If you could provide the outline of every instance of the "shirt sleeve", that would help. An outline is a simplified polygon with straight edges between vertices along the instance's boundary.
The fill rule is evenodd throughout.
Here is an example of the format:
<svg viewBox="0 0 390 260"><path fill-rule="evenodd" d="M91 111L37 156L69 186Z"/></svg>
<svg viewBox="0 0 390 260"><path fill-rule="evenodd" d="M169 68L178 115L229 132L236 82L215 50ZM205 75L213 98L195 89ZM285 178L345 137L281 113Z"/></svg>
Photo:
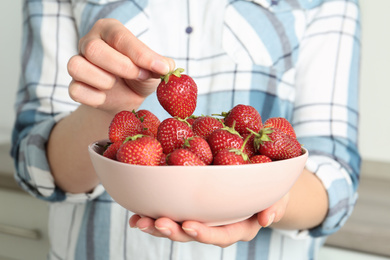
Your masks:
<svg viewBox="0 0 390 260"><path fill-rule="evenodd" d="M326 218L320 226L309 230L310 236L322 236L332 234L342 226L351 214L357 198L357 191L361 161L357 145L358 131L358 98L360 58L360 20L359 7L357 1L324 1L321 5L307 11L307 27L302 39L297 65L296 84L297 88L296 99L293 115L293 124L300 142L310 152L306 168L315 173L324 185L327 191L329 202L328 212Z"/></svg>
<svg viewBox="0 0 390 260"><path fill-rule="evenodd" d="M93 192L86 194L68 194L56 187L50 168L46 153L46 145L52 129L57 122L77 108L78 104L71 100L68 94L68 85L71 80L66 68L69 58L77 53L77 46L78 38L75 21L72 15L72 7L70 1L46 1L24 1L23 10L22 64L20 81L16 101L16 121L13 129L12 144L12 154L15 166L15 178L21 187L34 196L41 199L51 201L72 201L77 202L92 199L100 194L105 190L99 185Z"/></svg>

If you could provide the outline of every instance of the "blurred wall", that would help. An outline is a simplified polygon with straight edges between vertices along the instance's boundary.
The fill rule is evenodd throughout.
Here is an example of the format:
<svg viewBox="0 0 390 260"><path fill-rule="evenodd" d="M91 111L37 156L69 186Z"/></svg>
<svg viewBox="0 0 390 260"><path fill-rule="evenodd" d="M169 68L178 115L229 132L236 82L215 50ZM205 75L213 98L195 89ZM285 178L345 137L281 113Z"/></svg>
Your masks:
<svg viewBox="0 0 390 260"><path fill-rule="evenodd" d="M390 0L360 0L362 15L362 27L363 31L362 50L361 84L360 101L361 108L360 127L360 148L363 159L390 162L390 139L388 134L390 127L390 118L389 114L390 108L390 83L389 79L390 61L390 17L389 13L390 7Z"/></svg>
<svg viewBox="0 0 390 260"><path fill-rule="evenodd" d="M20 55L21 37L22 17L21 13L22 7L22 0L13 0L11 1L4 1L0 13L0 91L0 142L8 141L14 118L13 104L14 104L18 81L19 67Z"/></svg>
<svg viewBox="0 0 390 260"><path fill-rule="evenodd" d="M360 0L362 15L363 38L362 43L361 92L360 143L360 148L363 159L390 162L390 153L388 147L390 147L390 139L387 132L390 128L390 118L388 114L390 110L390 85L387 73L390 68L390 31L388 27L390 24L390 16L387 11L390 10L390 0ZM5 1L0 16L0 77L1 81L0 94L0 142L8 141L14 119L13 106L18 81L20 50L21 26L22 26L21 15L22 1L18 0Z"/></svg>

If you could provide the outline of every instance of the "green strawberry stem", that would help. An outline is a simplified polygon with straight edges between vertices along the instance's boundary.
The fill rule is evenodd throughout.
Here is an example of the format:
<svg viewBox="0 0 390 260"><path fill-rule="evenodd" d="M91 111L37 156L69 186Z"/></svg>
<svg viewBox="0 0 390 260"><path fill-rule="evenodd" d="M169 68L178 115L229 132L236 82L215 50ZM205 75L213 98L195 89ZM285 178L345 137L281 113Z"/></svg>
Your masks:
<svg viewBox="0 0 390 260"><path fill-rule="evenodd" d="M169 78L171 75L175 75L177 77L181 77L181 73L185 71L184 70L183 68L177 68L177 69L171 72L170 72L163 76L161 76L161 80L165 82L166 83L168 83Z"/></svg>
<svg viewBox="0 0 390 260"><path fill-rule="evenodd" d="M212 116L217 116L225 118L224 119L229 115L230 111L228 112L222 112L219 114L212 114ZM221 120L220 118L219 120Z"/></svg>
<svg viewBox="0 0 390 260"><path fill-rule="evenodd" d="M241 149L233 149L229 150L229 152L233 152L237 155L241 155L244 161L248 161L249 159L248 155L244 153Z"/></svg>
<svg viewBox="0 0 390 260"><path fill-rule="evenodd" d="M124 143L128 141L133 141L140 138L144 136L145 135L139 134L133 136L129 136L124 140L123 144Z"/></svg>
<svg viewBox="0 0 390 260"><path fill-rule="evenodd" d="M138 119L142 122L143 122L146 115L141 115L143 116L139 117L134 109L133 108L132 113L135 114Z"/></svg>
<svg viewBox="0 0 390 260"><path fill-rule="evenodd" d="M187 124L190 128L191 126L191 125L186 119L178 118L180 117L175 117L176 119Z"/></svg>
<svg viewBox="0 0 390 260"><path fill-rule="evenodd" d="M192 125L186 120L191 119L197 120L196 119L199 117L195 115L192 115L190 116L186 118L185 119L186 123L187 121L187 125L188 123L190 127Z"/></svg>
<svg viewBox="0 0 390 260"><path fill-rule="evenodd" d="M235 124L236 122L234 121L232 126L231 127L224 125L224 127L220 129L222 129L228 131L229 133L237 135L241 137L241 136L235 129Z"/></svg>
<svg viewBox="0 0 390 260"><path fill-rule="evenodd" d="M243 151L246 145L246 144L250 138L253 134L252 133L248 135L245 139L240 149L230 149L229 152L233 152L237 155L241 155L244 161L248 161L249 159L248 155L245 153Z"/></svg>
<svg viewBox="0 0 390 260"><path fill-rule="evenodd" d="M248 161L249 159L248 155L241 150L243 149L230 149L229 152L232 152L236 154L237 155L241 155L244 161Z"/></svg>
<svg viewBox="0 0 390 260"><path fill-rule="evenodd" d="M272 128L263 128L257 133L251 129L247 128L247 130L251 132L251 133L255 135L254 144L256 150L258 150L261 144L262 146L264 142L273 141L268 135L274 131Z"/></svg>
<svg viewBox="0 0 390 260"><path fill-rule="evenodd" d="M253 134L252 133L250 134L246 137L240 150L243 151L246 145L246 144Z"/></svg>
<svg viewBox="0 0 390 260"><path fill-rule="evenodd" d="M195 138L193 137L188 137L190 138L185 138L184 141L183 147L186 148L186 147L190 147L190 143L189 142Z"/></svg>

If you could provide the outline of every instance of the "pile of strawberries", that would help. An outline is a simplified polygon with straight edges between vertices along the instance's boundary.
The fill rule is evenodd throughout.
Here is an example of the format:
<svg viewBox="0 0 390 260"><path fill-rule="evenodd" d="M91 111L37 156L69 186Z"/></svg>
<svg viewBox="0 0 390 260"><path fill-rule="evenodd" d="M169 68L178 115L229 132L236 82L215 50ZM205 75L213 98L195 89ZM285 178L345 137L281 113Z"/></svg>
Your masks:
<svg viewBox="0 0 390 260"><path fill-rule="evenodd" d="M236 165L254 163L263 163L296 157L302 154L301 144L297 141L293 127L285 118L277 117L268 119L263 123L260 115L256 109L248 105L238 104L229 111L217 115L197 116L193 115L197 101L197 86L191 77L182 73L182 68L163 76L157 90L157 98L162 106L172 117L166 119L161 122L152 112L147 110L129 111L122 111L116 114L109 127L109 142L105 148L103 156L111 159L130 164L154 166L173 165L191 166L204 165Z"/></svg>

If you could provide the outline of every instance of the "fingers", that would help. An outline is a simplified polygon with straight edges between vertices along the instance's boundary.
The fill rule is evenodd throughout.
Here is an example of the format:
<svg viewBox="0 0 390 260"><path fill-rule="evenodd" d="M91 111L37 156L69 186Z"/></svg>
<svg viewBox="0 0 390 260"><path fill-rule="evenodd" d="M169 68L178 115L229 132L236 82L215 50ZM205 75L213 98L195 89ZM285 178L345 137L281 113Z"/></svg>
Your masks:
<svg viewBox="0 0 390 260"><path fill-rule="evenodd" d="M103 90L107 90L111 89L114 84L117 78L112 74L94 65L89 62L82 56L76 55L71 58L68 63L68 72L72 77L74 81L82 82L87 85L92 86L98 89Z"/></svg>
<svg viewBox="0 0 390 260"><path fill-rule="evenodd" d="M289 200L290 194L288 193L284 196L278 201L270 207L257 214L257 219L259 224L264 227L268 227L269 226L273 223L279 222L283 217L285 213Z"/></svg>
<svg viewBox="0 0 390 260"><path fill-rule="evenodd" d="M222 247L226 247L238 241L248 241L253 239L261 228L255 216L243 221L229 225L214 227L210 227L201 223L193 221L186 221L181 225L167 218L162 218L155 220L148 218L142 218L137 215L135 215L130 218L129 223L131 227L137 227L142 231L158 237L166 237L174 241L185 242L192 241L196 241L207 244L213 244Z"/></svg>
<svg viewBox="0 0 390 260"><path fill-rule="evenodd" d="M182 228L187 235L188 235L197 241L203 243L216 245L222 247L226 247L231 245L239 241L250 241L256 236L259 231L261 227L258 222L256 216L252 216L252 217L246 220L228 225L222 226L210 227L198 222L191 221L187 221L182 224Z"/></svg>
<svg viewBox="0 0 390 260"><path fill-rule="evenodd" d="M73 79L69 86L68 91L70 96L74 101L96 108L102 105L106 100L106 92L104 91L111 89L114 85L116 81L116 77L112 74L96 66L88 61L84 57L77 55L71 58L68 63L68 73Z"/></svg>
<svg viewBox="0 0 390 260"><path fill-rule="evenodd" d="M133 215L129 221L130 227L137 228L146 233L159 237L166 237L170 239L175 241L186 242L194 240L194 239L187 235L181 228L179 224L167 218L162 218L155 220L145 217L141 217L138 215Z"/></svg>
<svg viewBox="0 0 390 260"><path fill-rule="evenodd" d="M69 89L68 89L70 97L75 101L92 107L96 108L103 104L104 103L106 99L106 95L104 92L83 83L82 82L72 81L69 86Z"/></svg>
<svg viewBox="0 0 390 260"><path fill-rule="evenodd" d="M159 75L164 75L174 69L175 64L171 59L161 56L153 51L138 39L124 26L119 21L112 19L102 19L97 22L88 34L81 39L79 45L80 53L89 61L102 69L126 79L136 79L145 76L145 70L150 71Z"/></svg>
<svg viewBox="0 0 390 260"><path fill-rule="evenodd" d="M73 100L86 105L104 110L111 113L115 113L122 109L137 108L150 93L154 92L157 85L156 82L160 75L164 75L175 68L174 60L161 56L150 49L129 31L125 26L115 19L102 19L95 23L91 30L80 40L79 45L80 54L71 58L68 63L68 71L73 80L69 87L69 94Z"/></svg>

